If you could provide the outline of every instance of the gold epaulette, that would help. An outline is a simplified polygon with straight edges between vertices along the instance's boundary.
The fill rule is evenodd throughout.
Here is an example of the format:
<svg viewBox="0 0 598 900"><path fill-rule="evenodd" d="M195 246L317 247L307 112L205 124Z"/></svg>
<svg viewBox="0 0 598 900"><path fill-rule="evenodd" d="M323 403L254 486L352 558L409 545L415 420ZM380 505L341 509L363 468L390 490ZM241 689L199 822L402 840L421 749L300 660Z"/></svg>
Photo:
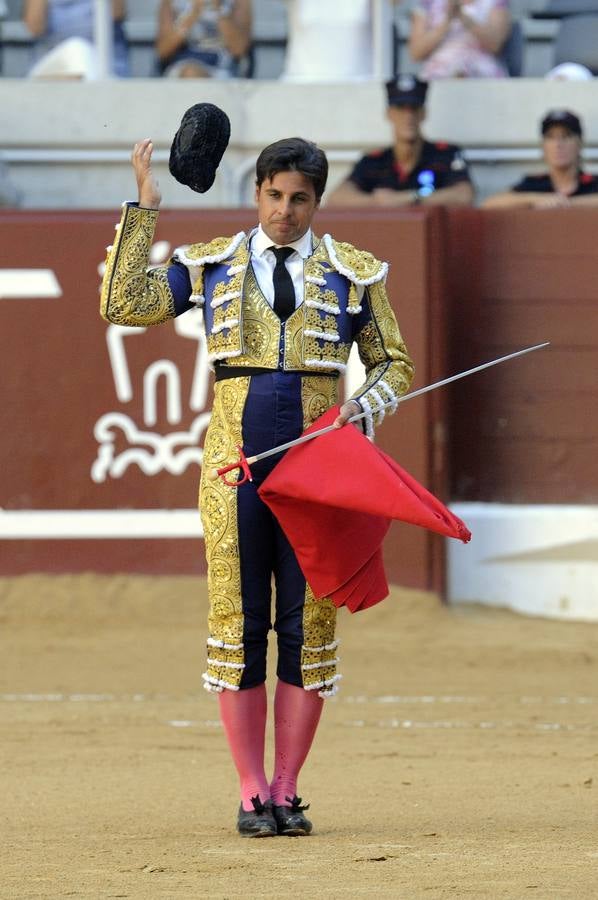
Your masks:
<svg viewBox="0 0 598 900"><path fill-rule="evenodd" d="M207 243L195 243L183 248L178 248L173 255L186 265L199 266L221 262L232 257L246 238L245 232L240 232L233 236L224 236L215 238Z"/></svg>
<svg viewBox="0 0 598 900"><path fill-rule="evenodd" d="M379 260L368 251L358 249L349 243L334 240L330 235L326 234L322 239L326 247L330 261L336 270L355 284L367 286L385 280L388 270L388 263Z"/></svg>

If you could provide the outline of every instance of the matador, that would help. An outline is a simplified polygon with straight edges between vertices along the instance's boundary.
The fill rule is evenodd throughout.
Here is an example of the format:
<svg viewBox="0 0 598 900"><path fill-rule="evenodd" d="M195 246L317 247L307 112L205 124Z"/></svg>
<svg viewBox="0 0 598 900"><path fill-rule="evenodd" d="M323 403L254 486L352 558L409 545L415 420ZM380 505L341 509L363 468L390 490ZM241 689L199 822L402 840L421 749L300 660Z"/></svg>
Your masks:
<svg viewBox="0 0 598 900"><path fill-rule="evenodd" d="M205 687L218 695L221 717L241 786L236 828L242 836L307 835L313 830L297 791L297 778L312 744L324 700L337 691L336 607L329 599L316 599L277 520L258 496L257 489L281 457L270 457L253 466L253 479L237 487L210 480L204 473L235 460L238 446L253 455L294 438L339 400L339 385L354 342L365 370L365 381L340 407L337 426L362 410L368 435L411 383L413 368L386 293L387 263L328 234L317 237L310 228L326 185L328 166L325 153L312 142L292 137L264 148L257 161L255 195L259 222L253 230L179 248L167 266L147 267L161 196L151 163L153 145L148 138L135 146L132 159L139 190L139 203L126 203L113 245L109 249L101 299L101 315L111 323L129 326L157 325L198 307L202 308L210 363L215 373L213 408L205 439L199 500L207 560L209 608ZM264 766L265 731L267 714L266 659L268 631L276 631L278 654L274 714L275 749L273 777L267 779ZM274 616L272 612L272 582L275 588Z"/></svg>

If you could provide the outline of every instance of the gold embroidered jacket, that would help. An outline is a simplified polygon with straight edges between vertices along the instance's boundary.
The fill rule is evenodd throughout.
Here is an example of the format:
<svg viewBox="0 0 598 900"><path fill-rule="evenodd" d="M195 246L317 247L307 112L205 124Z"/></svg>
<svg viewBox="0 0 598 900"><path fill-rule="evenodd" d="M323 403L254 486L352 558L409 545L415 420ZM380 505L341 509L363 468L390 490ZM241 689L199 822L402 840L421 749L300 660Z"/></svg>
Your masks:
<svg viewBox="0 0 598 900"><path fill-rule="evenodd" d="M199 305L203 310L210 363L240 367L278 368L326 374L345 371L352 342L356 342L367 380L353 395L366 412L366 430L370 435L387 410L394 411L398 397L408 389L414 371L386 293L385 284L388 265L366 252L326 235L314 241L314 252L304 263L304 300L283 325L261 293L251 266L248 235L244 233L178 249L169 265L147 269L158 212L126 204L113 246L109 247L101 297L101 314L109 323L144 327L161 323Z"/></svg>

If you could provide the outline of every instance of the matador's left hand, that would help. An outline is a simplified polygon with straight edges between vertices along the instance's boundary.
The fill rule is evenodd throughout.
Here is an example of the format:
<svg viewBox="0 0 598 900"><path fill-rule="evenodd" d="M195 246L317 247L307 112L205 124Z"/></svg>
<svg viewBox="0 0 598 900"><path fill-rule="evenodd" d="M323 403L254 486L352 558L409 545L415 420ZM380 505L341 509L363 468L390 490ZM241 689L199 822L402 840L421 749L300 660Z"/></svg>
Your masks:
<svg viewBox="0 0 598 900"><path fill-rule="evenodd" d="M349 400L341 406L339 414L333 423L335 427L339 428L346 424L347 420L353 416L362 412L360 404L354 400ZM356 427L360 427L360 422L354 423Z"/></svg>

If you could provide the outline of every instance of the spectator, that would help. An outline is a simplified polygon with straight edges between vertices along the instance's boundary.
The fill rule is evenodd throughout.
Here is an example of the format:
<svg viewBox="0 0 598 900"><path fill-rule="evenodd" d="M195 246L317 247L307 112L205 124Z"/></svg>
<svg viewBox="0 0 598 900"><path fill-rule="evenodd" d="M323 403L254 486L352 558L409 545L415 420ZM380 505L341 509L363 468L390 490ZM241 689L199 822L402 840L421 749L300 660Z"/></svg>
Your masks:
<svg viewBox="0 0 598 900"><path fill-rule="evenodd" d="M35 39L33 54L33 66L29 73L30 77L94 79L98 74L98 63L94 40L94 0L23 0L23 21ZM125 0L112 0L112 14L114 27L113 74L122 77L129 76L128 46L123 26L126 15Z"/></svg>
<svg viewBox="0 0 598 900"><path fill-rule="evenodd" d="M205 77L230 78L236 74L238 62L247 52L250 45L252 21L251 0L161 0L159 11L158 32L156 46L159 73L167 77L188 78L201 78Z"/></svg>
<svg viewBox="0 0 598 900"><path fill-rule="evenodd" d="M542 143L545 162L548 167L548 173L537 175L527 175L509 191L488 197L482 205L487 208L543 208L566 207L574 205L598 205L598 177L584 172L581 166L582 126L578 116L567 110L553 110L546 115L541 124Z"/></svg>
<svg viewBox="0 0 598 900"><path fill-rule="evenodd" d="M355 79L370 79L373 74L372 49L372 21L371 0L350 0L340 4L327 4L319 0L286 0L288 15L288 38L283 79L291 81L341 81Z"/></svg>
<svg viewBox="0 0 598 900"><path fill-rule="evenodd" d="M426 80L460 77L483 78L507 77L508 73L504 64L497 56L509 35L512 24L507 0L420 0L420 5L414 10L409 41L409 51L414 61L423 63L419 75Z"/></svg>
<svg viewBox="0 0 598 900"><path fill-rule="evenodd" d="M431 143L424 139L420 131L425 115L426 84L410 76L403 76L386 84L388 100L387 116L394 130L394 146L371 153L359 160L346 180L330 196L328 205L363 206L405 206L417 204L467 206L473 202L473 190L466 164L458 147L444 143Z"/></svg>
<svg viewBox="0 0 598 900"><path fill-rule="evenodd" d="M282 77L285 81L302 82L316 81L331 82L372 79L374 75L374 12L375 0L345 0L335 3L325 0L285 0L288 16L288 40ZM389 0L393 6L401 0ZM391 36L390 32L388 37L390 49Z"/></svg>

